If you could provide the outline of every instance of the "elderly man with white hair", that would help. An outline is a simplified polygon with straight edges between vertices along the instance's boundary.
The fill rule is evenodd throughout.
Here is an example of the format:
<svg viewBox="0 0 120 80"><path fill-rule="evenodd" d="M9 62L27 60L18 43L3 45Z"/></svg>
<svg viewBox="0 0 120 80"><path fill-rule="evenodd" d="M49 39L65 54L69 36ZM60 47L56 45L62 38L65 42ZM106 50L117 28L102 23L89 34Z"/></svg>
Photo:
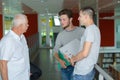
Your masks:
<svg viewBox="0 0 120 80"><path fill-rule="evenodd" d="M29 24L28 26L28 21L27 16L26 16L23 14L17 14L13 19L12 27L10 31L1 39L0 44L0 79L5 80L29 80L30 74L30 70L29 57L29 53L27 43L24 35L22 34L25 33L27 31Z"/></svg>

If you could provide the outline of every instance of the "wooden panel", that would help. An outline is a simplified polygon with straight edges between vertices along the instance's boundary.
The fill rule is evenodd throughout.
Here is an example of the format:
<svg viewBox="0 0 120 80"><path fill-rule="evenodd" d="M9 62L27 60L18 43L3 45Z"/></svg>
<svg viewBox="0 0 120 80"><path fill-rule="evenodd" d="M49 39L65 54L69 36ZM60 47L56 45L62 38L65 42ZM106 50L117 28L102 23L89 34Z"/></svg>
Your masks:
<svg viewBox="0 0 120 80"><path fill-rule="evenodd" d="M116 66L110 65L109 70L111 76L116 80L120 80L120 74L119 70L118 70L114 67ZM119 68L120 66L120 65L115 65Z"/></svg>
<svg viewBox="0 0 120 80"><path fill-rule="evenodd" d="M22 4L22 10L23 10L25 14L34 14L38 12L35 11L34 10L23 3Z"/></svg>
<svg viewBox="0 0 120 80"><path fill-rule="evenodd" d="M79 0L64 0L63 4L63 8L71 9L73 12L74 13L78 13L79 11L79 4L80 4Z"/></svg>
<svg viewBox="0 0 120 80"><path fill-rule="evenodd" d="M79 14L77 13L73 13L73 25L75 26L79 26L79 19L78 21Z"/></svg>

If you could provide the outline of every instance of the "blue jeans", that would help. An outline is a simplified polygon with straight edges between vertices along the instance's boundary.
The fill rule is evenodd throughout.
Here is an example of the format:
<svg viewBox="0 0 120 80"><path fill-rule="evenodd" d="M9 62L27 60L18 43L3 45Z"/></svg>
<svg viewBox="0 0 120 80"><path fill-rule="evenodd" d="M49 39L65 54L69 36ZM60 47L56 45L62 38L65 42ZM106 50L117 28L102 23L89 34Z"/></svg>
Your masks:
<svg viewBox="0 0 120 80"><path fill-rule="evenodd" d="M74 67L70 65L71 66L67 66L67 68L61 68L61 72L62 80L73 80L72 77L73 77L73 73Z"/></svg>
<svg viewBox="0 0 120 80"><path fill-rule="evenodd" d="M91 72L85 75L79 75L77 74L73 75L73 80L93 80L94 78L95 72L94 68Z"/></svg>

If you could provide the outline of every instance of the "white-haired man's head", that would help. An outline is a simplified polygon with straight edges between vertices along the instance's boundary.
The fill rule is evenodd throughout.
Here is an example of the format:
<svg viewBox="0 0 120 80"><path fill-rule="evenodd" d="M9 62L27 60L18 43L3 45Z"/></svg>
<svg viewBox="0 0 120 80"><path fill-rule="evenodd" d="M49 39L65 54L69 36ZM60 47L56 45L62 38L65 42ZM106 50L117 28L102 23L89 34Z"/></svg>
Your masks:
<svg viewBox="0 0 120 80"><path fill-rule="evenodd" d="M12 23L12 27L16 27L21 25L22 24L26 23L27 20L25 19L27 18L26 15L22 14L16 14L13 19Z"/></svg>
<svg viewBox="0 0 120 80"><path fill-rule="evenodd" d="M26 32L29 26L28 24L28 20L26 15L22 14L16 14L14 17L12 24L12 28L11 28L16 34L20 35Z"/></svg>

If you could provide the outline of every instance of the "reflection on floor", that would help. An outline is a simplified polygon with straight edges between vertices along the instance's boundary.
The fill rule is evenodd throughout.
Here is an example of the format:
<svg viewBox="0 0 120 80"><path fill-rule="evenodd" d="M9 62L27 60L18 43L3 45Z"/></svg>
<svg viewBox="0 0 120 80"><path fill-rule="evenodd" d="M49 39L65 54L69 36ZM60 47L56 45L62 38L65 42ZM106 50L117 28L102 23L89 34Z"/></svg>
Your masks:
<svg viewBox="0 0 120 80"><path fill-rule="evenodd" d="M37 80L61 80L60 77L60 70L58 64L58 63L53 56L53 52L52 49L47 49L41 48L43 49L39 49L34 58L33 60L32 58L32 62L38 66L42 71L42 76Z"/></svg>

